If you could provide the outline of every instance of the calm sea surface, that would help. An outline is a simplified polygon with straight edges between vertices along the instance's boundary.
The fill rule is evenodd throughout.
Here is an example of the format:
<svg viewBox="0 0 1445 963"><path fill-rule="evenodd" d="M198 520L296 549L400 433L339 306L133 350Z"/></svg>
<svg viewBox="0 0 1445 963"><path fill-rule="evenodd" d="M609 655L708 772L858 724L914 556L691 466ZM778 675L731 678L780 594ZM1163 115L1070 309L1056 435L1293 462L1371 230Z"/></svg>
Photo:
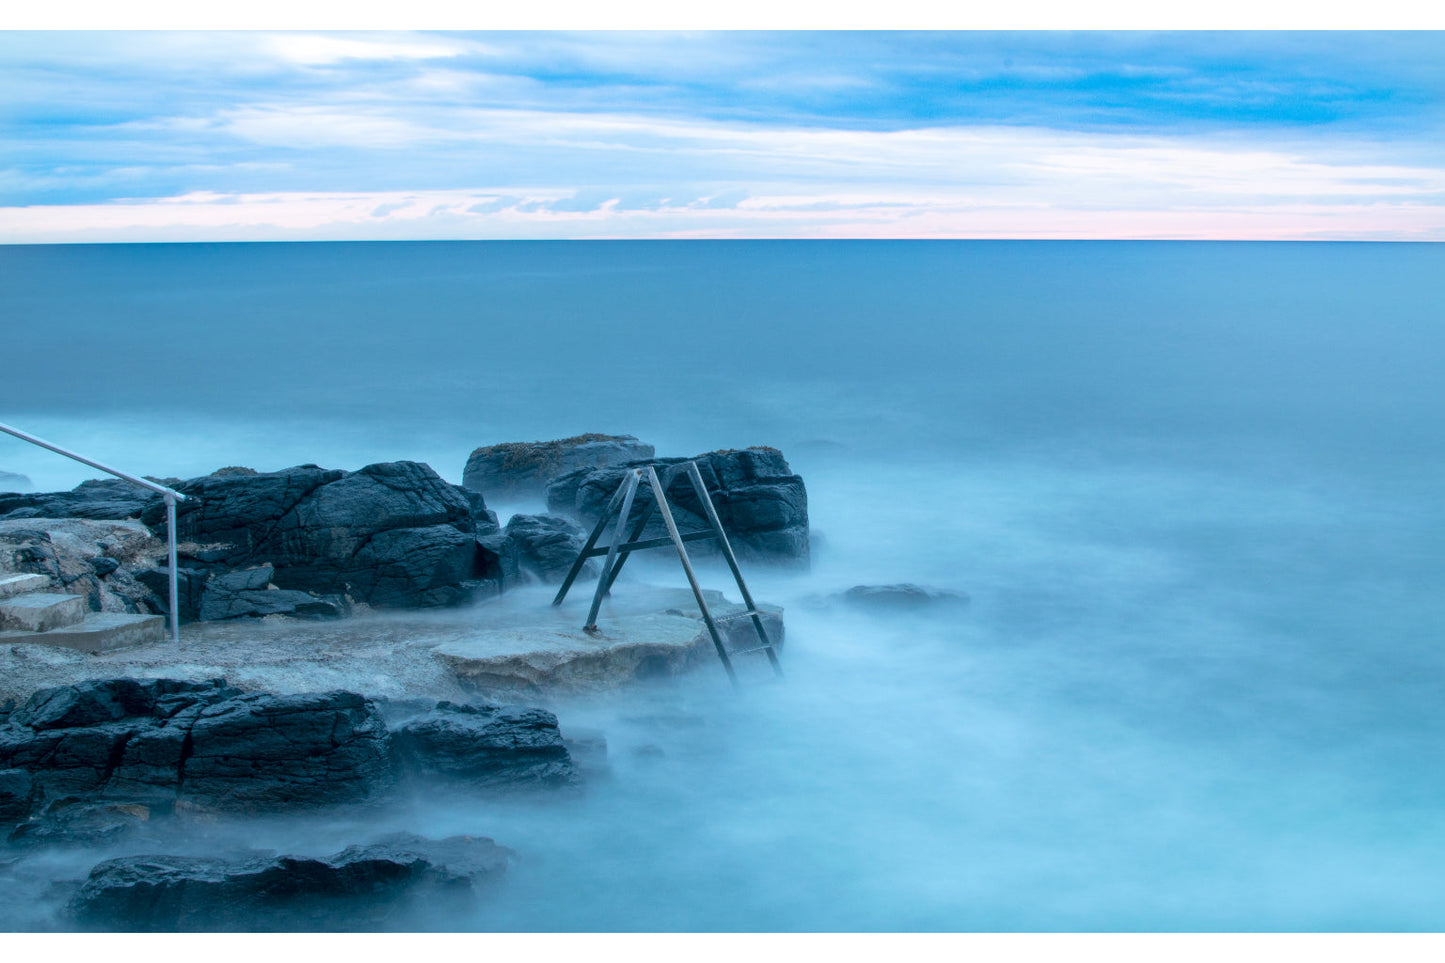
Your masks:
<svg viewBox="0 0 1445 963"><path fill-rule="evenodd" d="M1445 245L1042 242L506 242L0 247L0 420L136 473L188 477L236 463L267 471L305 462L347 468L402 458L426 461L454 482L474 446L598 431L634 433L670 456L766 443L781 448L807 483L818 546L810 574L749 571L756 594L788 606L788 684L731 695L719 670L670 686L557 705L562 722L605 730L614 774L574 803L426 804L379 827L277 823L248 831L268 844L332 851L377 828L490 835L524 854L502 891L473 916L425 925L504 930L1437 930L1445 928L1445 432ZM858 584L905 581L967 591L974 602L962 617L879 618L805 606L808 597ZM56 490L88 477L82 467L0 436L0 466ZM16 908L0 877L0 914L20 929L43 924Z"/></svg>

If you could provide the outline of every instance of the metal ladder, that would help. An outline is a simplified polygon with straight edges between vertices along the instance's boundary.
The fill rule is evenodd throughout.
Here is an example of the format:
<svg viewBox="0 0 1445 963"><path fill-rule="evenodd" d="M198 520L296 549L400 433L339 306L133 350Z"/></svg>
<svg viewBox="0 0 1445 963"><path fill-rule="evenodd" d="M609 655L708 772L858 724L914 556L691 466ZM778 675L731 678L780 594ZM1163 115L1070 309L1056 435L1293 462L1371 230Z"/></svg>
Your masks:
<svg viewBox="0 0 1445 963"><path fill-rule="evenodd" d="M605 554L606 558L583 630L591 635L597 633L596 619L603 600L632 552L672 544L675 548L718 655L734 687L739 684L730 656L765 651L777 678L784 676L776 648L767 634L696 463L688 460L665 468L661 481L653 466L629 469L580 551L552 603L559 607L588 559ZM717 619L711 614L683 543L706 539L716 539L735 579L746 611ZM689 478L709 524L709 529L680 534L665 495L683 473ZM750 617L760 643L754 647L727 652L717 624ZM645 474L654 499L645 503L629 534L626 530L634 499ZM667 529L668 537L638 540L655 510L659 513ZM610 545L598 548L595 544L615 514L615 531Z"/></svg>

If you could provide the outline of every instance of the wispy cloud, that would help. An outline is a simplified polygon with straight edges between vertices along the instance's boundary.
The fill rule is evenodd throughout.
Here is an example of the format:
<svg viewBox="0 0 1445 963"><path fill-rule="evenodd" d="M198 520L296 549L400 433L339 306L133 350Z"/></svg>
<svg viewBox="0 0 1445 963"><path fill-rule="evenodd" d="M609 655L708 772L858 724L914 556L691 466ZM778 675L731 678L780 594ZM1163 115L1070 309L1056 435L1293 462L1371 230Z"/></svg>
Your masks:
<svg viewBox="0 0 1445 963"><path fill-rule="evenodd" d="M1439 35L1069 34L236 34L163 34L0 37L0 241L416 237L672 236L1385 237L1445 240L1445 40Z"/></svg>

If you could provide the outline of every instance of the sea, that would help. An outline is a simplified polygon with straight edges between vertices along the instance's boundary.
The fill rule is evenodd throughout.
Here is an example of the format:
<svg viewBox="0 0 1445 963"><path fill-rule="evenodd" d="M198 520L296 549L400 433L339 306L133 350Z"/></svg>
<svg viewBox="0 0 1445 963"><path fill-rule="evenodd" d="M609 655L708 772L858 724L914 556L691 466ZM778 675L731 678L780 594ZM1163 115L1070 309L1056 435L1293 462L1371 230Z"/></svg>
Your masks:
<svg viewBox="0 0 1445 963"><path fill-rule="evenodd" d="M0 246L0 420L135 474L187 478L234 464L268 471L304 463L350 469L399 458L424 461L455 483L473 447L597 432L633 434L670 456L766 444L781 449L807 486L814 547L808 571L747 566L753 594L786 608L785 682L745 670L741 692L713 665L684 678L550 703L564 725L606 734L610 765L578 798L425 800L378 823L271 818L238 831L248 843L323 854L389 829L490 836L519 853L504 883L471 911L409 921L416 928L513 931L1435 931L1445 922L1445 244L1385 243L701 240ZM967 593L968 607L906 614L852 610L826 600L851 586L900 583ZM92 471L0 435L0 469L28 476L37 491L71 488ZM636 578L685 585L666 558L636 568ZM54 919L12 906L8 928L48 928ZM703 565L703 583L732 594L725 571ZM492 502L501 515L543 507Z"/></svg>

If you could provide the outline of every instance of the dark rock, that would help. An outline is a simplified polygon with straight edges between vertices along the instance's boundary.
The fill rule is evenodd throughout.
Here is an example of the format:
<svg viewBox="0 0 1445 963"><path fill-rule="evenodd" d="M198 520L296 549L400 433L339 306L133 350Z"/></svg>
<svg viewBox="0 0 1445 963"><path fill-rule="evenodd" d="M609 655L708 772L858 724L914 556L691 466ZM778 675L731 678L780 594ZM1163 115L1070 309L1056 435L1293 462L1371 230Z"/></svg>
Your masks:
<svg viewBox="0 0 1445 963"><path fill-rule="evenodd" d="M500 444L478 448L471 453L464 470L463 487L496 497L513 498L543 496L550 480L573 470L604 467L653 458L656 449L629 435L616 436L595 433L546 442Z"/></svg>
<svg viewBox="0 0 1445 963"><path fill-rule="evenodd" d="M517 514L508 521L505 532L514 545L519 569L549 584L561 583L586 541L587 533L576 523L563 516L552 514L533 515ZM595 578L599 570L590 559L582 573L582 578Z"/></svg>
<svg viewBox="0 0 1445 963"><path fill-rule="evenodd" d="M568 786L579 780L559 730L556 716L546 710L516 706L471 706L442 701L428 714L405 723L393 736L397 750L410 770L422 776L458 778L486 786L510 785Z"/></svg>
<svg viewBox="0 0 1445 963"><path fill-rule="evenodd" d="M280 696L266 693L243 694L218 680L202 683L171 680L109 679L36 691L0 731L0 768L27 770L42 802L71 797L169 806L181 801L200 808L251 811L366 800L377 796L394 782L390 740L378 709L359 695L345 692Z"/></svg>
<svg viewBox="0 0 1445 963"><path fill-rule="evenodd" d="M102 578L116 571L120 566L120 562L116 559L105 556L96 556L87 560L97 576Z"/></svg>
<svg viewBox="0 0 1445 963"><path fill-rule="evenodd" d="M376 706L358 694L335 690L328 693L292 695L250 693L202 708L189 729L188 752L179 771L179 799L216 809L262 811L324 803L358 802L376 797L395 781L390 758L391 747L385 724Z"/></svg>
<svg viewBox="0 0 1445 963"><path fill-rule="evenodd" d="M86 928L149 932L190 931L354 931L385 927L400 914L423 907L445 911L459 911L489 883L505 871L511 851L484 837L453 837L436 841L400 832L367 846L354 846L332 856L318 858L259 854L234 858L187 856L132 856L109 860L94 867L68 908L74 919Z"/></svg>
<svg viewBox="0 0 1445 963"><path fill-rule="evenodd" d="M516 544L510 537L500 532L477 536L478 554L478 570L483 577L494 579L504 588L509 585L517 584L521 578L519 558Z"/></svg>
<svg viewBox="0 0 1445 963"><path fill-rule="evenodd" d="M194 621L199 618L206 585L209 575L204 569L192 568L181 565L177 567L177 587L179 618L181 622ZM169 580L170 570L168 566L159 566L138 571L135 578L153 593L155 611L169 616Z"/></svg>
<svg viewBox="0 0 1445 963"><path fill-rule="evenodd" d="M500 525L497 513L487 508L482 493L460 486L454 486L457 491L466 499L470 507L476 534L480 536L496 534L500 531Z"/></svg>
<svg viewBox="0 0 1445 963"><path fill-rule="evenodd" d="M931 589L909 583L887 585L863 585L855 586L835 596L839 601L851 606L882 612L912 612L962 607L970 602L968 594L954 591Z"/></svg>
<svg viewBox="0 0 1445 963"><path fill-rule="evenodd" d="M279 588L323 596L343 596L381 607L410 607L459 604L476 597L479 573L472 504L460 489L443 481L429 466L413 462L374 464L352 473L302 466L271 474L211 476L178 484L188 499L178 507L177 532L187 544L183 566L225 572L269 563L273 568L272 582ZM156 525L161 517L152 510L142 520Z"/></svg>
<svg viewBox="0 0 1445 963"><path fill-rule="evenodd" d="M282 614L306 618L340 618L345 612L344 604L335 599L325 600L305 592L268 587L274 575L274 567L268 564L259 567L214 575L205 584L199 610L199 619L214 620Z"/></svg>
<svg viewBox="0 0 1445 963"><path fill-rule="evenodd" d="M35 792L33 780L27 771L15 769L0 770L0 827L5 827L23 821L30 816L33 807Z"/></svg>
<svg viewBox="0 0 1445 963"><path fill-rule="evenodd" d="M691 459L669 458L651 461L658 467L695 460L733 550L742 559L806 564L809 556L807 497L802 478L793 473L779 450L769 448L752 448L744 450L712 452ZM588 527L595 524L622 481L626 468L648 464L640 461L632 466L578 470L559 477L547 487L548 510L580 518ZM684 532L708 528L701 504L686 478L678 478L668 490L668 500L680 530ZM655 512L642 538L664 537L667 532ZM693 542L688 551L704 555L717 550L710 541ZM636 497L636 505L645 505L652 497L649 484L643 483Z"/></svg>
<svg viewBox="0 0 1445 963"><path fill-rule="evenodd" d="M149 821L151 813L148 805L133 803L102 803L66 798L48 806L44 813L16 826L7 839L13 844L28 846L93 846L112 842L139 829Z"/></svg>
<svg viewBox="0 0 1445 963"><path fill-rule="evenodd" d="M69 492L40 493L17 495L0 494L0 518L81 518L103 520L139 519L149 508L163 505L162 496L121 479L86 480Z"/></svg>

